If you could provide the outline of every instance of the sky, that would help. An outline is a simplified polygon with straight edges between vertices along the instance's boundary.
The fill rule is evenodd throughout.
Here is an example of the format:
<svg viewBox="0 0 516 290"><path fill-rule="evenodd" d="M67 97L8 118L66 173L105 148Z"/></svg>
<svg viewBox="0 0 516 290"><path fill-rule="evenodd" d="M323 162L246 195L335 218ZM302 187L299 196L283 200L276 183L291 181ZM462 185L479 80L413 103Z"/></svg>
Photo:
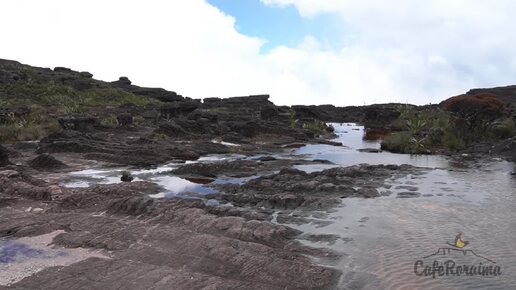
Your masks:
<svg viewBox="0 0 516 290"><path fill-rule="evenodd" d="M259 0L100 0L79 1L58 0L0 0L0 25L3 29L0 47L0 58L17 60L23 63L45 67L63 66L93 73L95 78L110 81L126 75L137 85L165 88L193 98L224 97L258 94L271 94L271 100L280 105L309 104L359 105L392 102L420 104L435 103L473 88L516 84L516 18L512 15L516 8L516 1L510 0Z"/></svg>

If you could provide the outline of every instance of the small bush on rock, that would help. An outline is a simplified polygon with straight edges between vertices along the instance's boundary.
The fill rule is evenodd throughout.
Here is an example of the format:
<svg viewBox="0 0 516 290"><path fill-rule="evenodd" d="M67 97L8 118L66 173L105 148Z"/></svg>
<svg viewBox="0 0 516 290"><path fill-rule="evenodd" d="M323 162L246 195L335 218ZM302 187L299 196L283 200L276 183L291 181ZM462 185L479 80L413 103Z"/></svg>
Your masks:
<svg viewBox="0 0 516 290"><path fill-rule="evenodd" d="M303 124L303 128L308 130L314 134L315 136L324 134L327 130L327 126L325 122L318 120L313 120L315 121L305 123Z"/></svg>
<svg viewBox="0 0 516 290"><path fill-rule="evenodd" d="M110 128L115 128L119 126L119 123L117 118L115 115L111 114L101 119L100 124L103 126Z"/></svg>
<svg viewBox="0 0 516 290"><path fill-rule="evenodd" d="M513 137L515 134L515 124L513 119L511 118L506 118L506 119L498 123L493 124L493 125L490 132L491 136L496 139L505 139Z"/></svg>

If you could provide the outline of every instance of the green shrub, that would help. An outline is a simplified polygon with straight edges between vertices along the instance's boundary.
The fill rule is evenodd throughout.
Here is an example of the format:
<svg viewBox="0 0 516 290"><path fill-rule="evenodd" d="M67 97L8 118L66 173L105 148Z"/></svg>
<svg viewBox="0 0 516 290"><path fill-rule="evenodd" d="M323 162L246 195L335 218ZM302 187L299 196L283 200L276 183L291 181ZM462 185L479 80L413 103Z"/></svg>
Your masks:
<svg viewBox="0 0 516 290"><path fill-rule="evenodd" d="M133 119L133 123L137 125L145 125L147 123L145 118L141 116L134 116Z"/></svg>
<svg viewBox="0 0 516 290"><path fill-rule="evenodd" d="M461 138L457 135L455 131L449 129L444 131L441 142L443 146L444 146L450 150L459 150L464 148L465 147L465 143L462 138Z"/></svg>
<svg viewBox="0 0 516 290"><path fill-rule="evenodd" d="M38 140L49 135L49 134L60 130L60 127L58 123L55 119L50 118L42 108L37 106L33 106L30 113L26 116L18 117L13 114L6 123L0 125L0 142L29 141Z"/></svg>
<svg viewBox="0 0 516 290"><path fill-rule="evenodd" d="M109 115L101 119L100 124L103 126L110 128L115 128L119 126L119 124L118 120L116 116L112 114Z"/></svg>
<svg viewBox="0 0 516 290"><path fill-rule="evenodd" d="M315 120L311 122L307 122L303 124L303 128L308 130L314 134L315 135L321 135L325 133L327 128L327 126L325 122L319 120Z"/></svg>
<svg viewBox="0 0 516 290"><path fill-rule="evenodd" d="M396 153L419 154L426 154L430 152L426 147L423 140L418 139L413 136L410 132L405 131L403 132L397 132L385 137L381 144L381 149L384 150Z"/></svg>
<svg viewBox="0 0 516 290"><path fill-rule="evenodd" d="M401 118L399 118L397 119L391 123L391 129L395 131L404 131L408 129L407 126L407 124L405 120Z"/></svg>
<svg viewBox="0 0 516 290"><path fill-rule="evenodd" d="M0 85L0 91L5 92L7 95L16 96L16 98L0 99L0 103L4 106L29 105L55 106L68 107L73 105L82 107L85 106L101 106L112 105L114 106L127 104L142 105L159 104L159 101L148 97L136 95L130 92L117 88L107 86L105 87L96 87L82 91L75 90L71 87L56 83L52 81L48 81L41 83L33 81L27 81L25 82L19 82Z"/></svg>
<svg viewBox="0 0 516 290"><path fill-rule="evenodd" d="M493 138L500 139L505 139L514 136L515 132L515 124L513 119L511 118L506 118L505 120L498 124L493 125L492 130L491 128L490 133Z"/></svg>

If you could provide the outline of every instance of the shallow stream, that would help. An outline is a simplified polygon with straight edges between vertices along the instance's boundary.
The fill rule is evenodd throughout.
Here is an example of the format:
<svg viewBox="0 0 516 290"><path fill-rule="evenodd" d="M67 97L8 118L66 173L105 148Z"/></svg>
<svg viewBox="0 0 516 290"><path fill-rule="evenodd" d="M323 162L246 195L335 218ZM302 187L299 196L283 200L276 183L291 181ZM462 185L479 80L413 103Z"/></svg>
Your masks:
<svg viewBox="0 0 516 290"><path fill-rule="evenodd" d="M332 243L302 241L314 247L328 247L343 254L343 258L330 265L344 271L338 288L347 289L516 289L516 180L510 173L516 169L514 164L497 159L477 161L468 160L455 161L442 156L416 156L387 153L369 153L357 151L364 148L379 148L379 142L362 140L363 127L352 124L333 124L337 137L334 141L342 142L345 146L309 145L289 152L280 157L302 157L308 159L324 159L332 161L336 165L301 165L296 167L306 171L315 171L338 166L349 166L363 163L374 164L409 164L428 169L422 174L413 174L400 179L388 180L389 187L379 189L383 196L375 199L349 198L343 199L341 206L328 213L314 213L311 218L319 222L290 226L311 234L336 235L340 238ZM181 165L169 164L156 169L132 171L137 180L149 180L162 185L166 191L154 197L202 198L206 194L214 192L210 188L178 177L161 174ZM436 277L415 275L422 273L424 267L414 268L418 259L426 266L435 262L453 261L458 265L500 266L501 276L455 276L450 274ZM73 172L63 185L71 187L87 186L97 183L110 183L119 182L120 172L111 170ZM449 247L458 233L463 233L463 238L471 243L459 251L438 249ZM210 162L224 159L229 160L246 157L238 155L213 155L195 162ZM215 183L243 183L247 178L218 178ZM216 200L206 200L207 205L217 205ZM439 251L439 255L423 258ZM408 197L405 192L413 192Z"/></svg>

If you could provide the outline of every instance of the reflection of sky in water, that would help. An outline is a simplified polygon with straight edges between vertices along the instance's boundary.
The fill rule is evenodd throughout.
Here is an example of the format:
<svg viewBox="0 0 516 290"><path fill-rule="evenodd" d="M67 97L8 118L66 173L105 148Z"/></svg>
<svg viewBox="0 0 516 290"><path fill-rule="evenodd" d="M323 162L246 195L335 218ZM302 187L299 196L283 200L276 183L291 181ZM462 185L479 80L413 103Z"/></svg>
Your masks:
<svg viewBox="0 0 516 290"><path fill-rule="evenodd" d="M463 232L471 244L469 248L496 261L506 273L514 273L516 269L516 231L516 179L510 175L513 164L502 161L489 161L479 166L460 171L436 169L420 175L416 174L394 179L388 179L386 183L391 185L392 195L372 199L352 198L342 199L342 206L325 215L310 217L320 222L327 221L332 223L322 226L314 222L301 225L289 224L290 226L311 234L336 234L342 239L331 245L304 241L308 245L329 247L346 255L336 267L345 270L340 286L344 289L352 288L356 284L363 285L363 289L512 289L516 282L514 275L504 275L496 279L453 277L438 279L423 279L413 274L413 267L416 260L432 253L453 239L458 232ZM423 195L417 198L399 199L396 194L407 189L396 189L397 186L410 186ZM473 256L462 257L467 264L476 261Z"/></svg>
<svg viewBox="0 0 516 290"><path fill-rule="evenodd" d="M124 170L129 170L133 176L135 181L148 181L153 182L163 187L164 191L157 194L151 195L151 197L158 198L171 198L176 197L188 199L205 199L205 195L217 192L213 189L203 184L198 184L176 176L168 175L166 173L184 164L170 163L165 165L150 169L131 170L124 168L118 168L111 170L90 169L70 173L67 181L60 184L66 187L87 187L96 184L109 184L120 183L121 172ZM227 160L242 159L245 155L235 154L215 154L205 156L196 161L187 162L187 163L206 162L213 162L223 160ZM240 184L257 177L256 176L242 178L220 177L212 183L217 184L223 184L225 183ZM210 199L205 202L209 206L218 205L218 201Z"/></svg>
<svg viewBox="0 0 516 290"><path fill-rule="evenodd" d="M49 249L45 250L37 248L34 248L30 246L20 242L9 240L0 240L0 264L7 264L12 263L16 261L33 258L52 258L58 256L66 255L66 253L61 251Z"/></svg>
<svg viewBox="0 0 516 290"><path fill-rule="evenodd" d="M200 184L195 183L179 177L168 175L160 175L177 167L177 165L167 165L152 169L148 169L133 171L130 173L135 177L134 181L143 181L145 180L153 182L163 187L164 192L151 196L157 198L166 197L199 198L207 194L216 193L213 189ZM85 170L71 173L71 179L63 185L67 187L87 187L94 184L109 184L120 183L121 170L118 169L113 171L99 170Z"/></svg>
<svg viewBox="0 0 516 290"><path fill-rule="evenodd" d="M448 162L443 156L429 155L419 155L397 154L387 152L377 153L358 152L357 149L370 148L380 148L380 141L363 141L364 127L351 124L345 124L332 123L338 137L332 141L342 142L344 146L316 145L308 145L294 151L293 154L300 155L309 155L311 159L323 159L331 161L342 166L349 166L364 163L375 165L376 164L394 164L398 165L405 164L409 164L420 167L441 168L447 168ZM299 169L310 171L315 171L309 166L298 166ZM324 169L331 168L322 166L316 165Z"/></svg>
<svg viewBox="0 0 516 290"><path fill-rule="evenodd" d="M342 206L324 215L308 215L314 221L302 225L287 224L308 234L327 234L340 236L340 240L333 244L304 241L308 245L319 247L323 245L346 255L338 264L337 268L345 270L340 285L343 289L513 289L516 282L514 275L504 275L495 279L468 277L448 277L440 279L424 279L413 275L414 261L434 252L453 239L458 232L463 232L471 243L470 248L496 261L506 273L514 273L516 269L516 231L516 177L509 175L516 165L502 160L449 162L442 156L415 156L385 153L360 153L353 149L369 147L378 148L360 140L363 132L346 130L352 133L342 133L338 140L352 149L320 145L310 146L296 150L298 154L312 154L312 158L325 159L344 165L364 163L377 164L407 164L433 168L422 174L411 174L405 177L386 180L387 188L379 188L379 192L391 194L374 199L348 198L342 200ZM403 199L397 198L398 192L420 192L420 197ZM311 171L332 166L328 165L307 166L302 165L296 167ZM467 263L474 263L474 257L469 256L461 257ZM337 132L345 129L336 127ZM350 141L350 137L360 139Z"/></svg>
<svg viewBox="0 0 516 290"><path fill-rule="evenodd" d="M174 176L158 176L151 179L151 180L164 188L165 192L155 195L151 195L151 197L159 198L162 197L174 197L193 198L197 198L207 194L215 193L215 190L200 184L193 183L185 179Z"/></svg>
<svg viewBox="0 0 516 290"><path fill-rule="evenodd" d="M121 176L122 169L116 169L112 171L102 170L95 170L87 169L89 170L84 170L70 173L69 177L66 181L61 183L60 185L70 188L79 187L86 187L97 184L113 184L123 182L120 180ZM143 179L135 175L134 181L142 181Z"/></svg>

